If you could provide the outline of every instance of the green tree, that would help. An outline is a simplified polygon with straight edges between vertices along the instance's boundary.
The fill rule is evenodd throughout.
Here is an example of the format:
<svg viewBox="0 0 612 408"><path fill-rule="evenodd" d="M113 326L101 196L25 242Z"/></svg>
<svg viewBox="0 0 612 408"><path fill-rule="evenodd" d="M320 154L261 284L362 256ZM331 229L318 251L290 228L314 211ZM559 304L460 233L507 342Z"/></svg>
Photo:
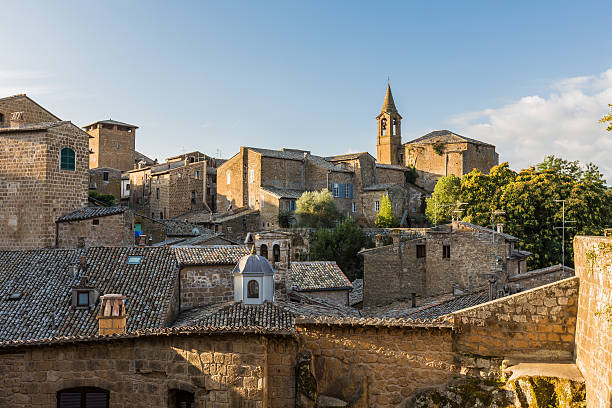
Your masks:
<svg viewBox="0 0 612 408"><path fill-rule="evenodd" d="M463 220L487 227L491 221L491 211L502 210L506 213L497 219L504 223L506 232L521 239L523 249L530 251L535 255L529 260L529 267L533 269L561 263L562 244L561 231L554 228L562 225L562 204L554 200L565 200L565 218L576 222L568 225L573 228L567 230L565 243L566 265L572 266L573 252L571 240L575 234L588 235L599 234L612 223L612 195L597 167L590 163L583 167L579 162L548 156L543 162L517 173L508 168L507 163L494 167L488 176L478 171L474 171L462 177L460 200L467 203Z"/></svg>
<svg viewBox="0 0 612 408"><path fill-rule="evenodd" d="M107 206L111 206L115 205L115 198L113 195L109 194L101 194L96 191L89 191L89 197L93 198L101 202Z"/></svg>
<svg viewBox="0 0 612 408"><path fill-rule="evenodd" d="M278 213L278 218L279 226L282 228L289 228L295 219L293 212L289 211L282 211Z"/></svg>
<svg viewBox="0 0 612 408"><path fill-rule="evenodd" d="M432 196L426 199L426 205L425 214L430 223L436 222L439 224L450 222L452 218L452 213L459 198L461 190L461 180L457 177L453 175L441 177L436 184Z"/></svg>
<svg viewBox="0 0 612 408"><path fill-rule="evenodd" d="M604 123L609 122L608 127L606 128L608 131L612 131L612 113L609 114L604 116L600 121L600 123ZM612 111L612 104L608 104L611 109Z"/></svg>
<svg viewBox="0 0 612 408"><path fill-rule="evenodd" d="M363 278L363 260L356 254L362 249L374 246L373 242L366 236L361 228L356 224L354 220L350 219L340 222L334 229L329 229L319 228L312 236L310 247L310 259L315 260L322 260L335 261L351 281L357 278Z"/></svg>
<svg viewBox="0 0 612 408"><path fill-rule="evenodd" d="M334 226L336 222L341 216L337 209L332 195L326 188L319 192L313 191L304 192L296 202L296 213L299 225L303 227L324 228L329 228Z"/></svg>
<svg viewBox="0 0 612 408"><path fill-rule="evenodd" d="M380 209L375 221L375 226L379 228L394 228L399 226L399 221L392 208L391 202L389 198L388 194L384 194L381 200Z"/></svg>

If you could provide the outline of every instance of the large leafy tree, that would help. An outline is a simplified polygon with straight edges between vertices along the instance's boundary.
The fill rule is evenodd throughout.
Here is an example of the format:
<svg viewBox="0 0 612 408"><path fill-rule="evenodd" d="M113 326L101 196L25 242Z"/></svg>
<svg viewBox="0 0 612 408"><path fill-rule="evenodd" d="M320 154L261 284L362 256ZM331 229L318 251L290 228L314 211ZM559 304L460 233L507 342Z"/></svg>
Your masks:
<svg viewBox="0 0 612 408"><path fill-rule="evenodd" d="M562 204L554 200L565 200L565 219L576 222L567 224L565 247L565 265L573 265L573 248L570 240L577 234L586 235L599 234L612 223L612 193L607 189L602 175L596 166L590 163L583 167L580 163L549 156L542 163L517 173L508 168L507 162L494 167L488 176L478 171L474 171L464 176L461 181L460 201L467 203L463 220L484 226L491 224L493 211L502 210L505 214L496 218L505 224L505 232L521 238L523 248L535 254L529 261L531 269L561 263L562 243L560 227L563 219Z"/></svg>
<svg viewBox="0 0 612 408"><path fill-rule="evenodd" d="M384 194L381 200L380 209L375 220L375 226L381 228L394 228L399 226L399 221L392 208L391 202L389 198L388 194Z"/></svg>
<svg viewBox="0 0 612 408"><path fill-rule="evenodd" d="M441 177L436 184L431 197L426 199L426 209L425 214L430 223L436 222L439 224L450 222L461 192L461 179L453 175Z"/></svg>
<svg viewBox="0 0 612 408"><path fill-rule="evenodd" d="M340 214L336 207L332 194L326 188L319 192L315 191L310 191L304 192L296 202L296 213L299 225L303 227L322 228L329 228L334 226L336 222L340 217Z"/></svg>
<svg viewBox="0 0 612 408"><path fill-rule="evenodd" d="M612 131L612 113L609 114L604 116L600 121L600 123L608 123L607 129L608 131ZM612 111L612 104L609 104L609 105Z"/></svg>
<svg viewBox="0 0 612 408"><path fill-rule="evenodd" d="M313 235L310 245L310 259L315 260L331 260L336 261L338 265L352 282L355 278L363 278L363 269L362 258L356 255L361 249L374 246L372 241L367 237L359 226L351 219L339 223L334 229L329 229L319 228Z"/></svg>

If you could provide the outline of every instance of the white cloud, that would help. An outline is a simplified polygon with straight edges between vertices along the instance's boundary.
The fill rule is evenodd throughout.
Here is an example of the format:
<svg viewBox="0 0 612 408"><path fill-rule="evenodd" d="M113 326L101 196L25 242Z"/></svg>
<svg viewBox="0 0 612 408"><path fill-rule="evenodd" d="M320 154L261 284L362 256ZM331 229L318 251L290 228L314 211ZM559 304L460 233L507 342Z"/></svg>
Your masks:
<svg viewBox="0 0 612 408"><path fill-rule="evenodd" d="M612 102L612 68L598 75L569 78L555 82L551 87L552 92L545 96L536 95L526 96L505 106L460 114L450 119L459 134L495 144L500 155L500 161L508 161L513 169L522 169L541 161L545 155L551 154L571 160L579 160L584 163L591 162L597 164L608 180L608 184L612 184L612 133L606 131L604 126L597 121L609 111L608 104Z"/></svg>
<svg viewBox="0 0 612 408"><path fill-rule="evenodd" d="M43 72L38 71L20 70L0 70L0 96L2 97L16 94L25 93L33 95L38 95L54 93L59 91L59 88L55 85L51 84L49 75Z"/></svg>

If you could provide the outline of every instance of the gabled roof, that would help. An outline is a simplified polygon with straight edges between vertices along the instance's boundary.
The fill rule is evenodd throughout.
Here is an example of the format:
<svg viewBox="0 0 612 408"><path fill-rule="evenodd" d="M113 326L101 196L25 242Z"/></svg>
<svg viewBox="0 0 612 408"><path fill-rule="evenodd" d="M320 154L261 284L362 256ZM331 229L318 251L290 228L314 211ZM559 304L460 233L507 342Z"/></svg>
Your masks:
<svg viewBox="0 0 612 408"><path fill-rule="evenodd" d="M418 138L405 143L406 144L423 144L446 143L470 143L478 145L486 146L490 146L494 147L493 145L480 141L463 136L452 132L448 130L436 130L438 131L433 131L425 135Z"/></svg>
<svg viewBox="0 0 612 408"><path fill-rule="evenodd" d="M43 110L50 115L54 117L57 121L61 121L61 119L54 114L49 111L41 105L39 104L31 98L29 97L24 93L25 94L18 94L2 98L0 98L0 101L11 99L25 98Z"/></svg>
<svg viewBox="0 0 612 408"><path fill-rule="evenodd" d="M351 172L353 171L345 169L340 166L333 163L320 156L313 155L307 152L303 151L287 149L281 150L275 150L251 147L247 147L248 149L260 154L264 157L276 158L290 160L302 161L307 160L319 166L332 171L353 173Z"/></svg>
<svg viewBox="0 0 612 408"><path fill-rule="evenodd" d="M125 212L129 208L121 206L113 206L111 207L87 207L81 208L70 213L63 215L56 220L56 222L63 222L76 221L102 217L119 214Z"/></svg>
<svg viewBox="0 0 612 408"><path fill-rule="evenodd" d="M468 222L462 221L455 221L453 222L467 228L476 230L488 233L494 233L499 236L501 236L507 240L512 241L520 241L517 237L504 233L500 233L491 229L474 224ZM532 254L525 251L527 257Z"/></svg>
<svg viewBox="0 0 612 408"><path fill-rule="evenodd" d="M325 157L325 160L332 162L350 160L354 160L359 158L364 155L368 155L373 159L375 158L372 156L367 152L357 152L355 153L350 153L344 154Z"/></svg>
<svg viewBox="0 0 612 408"><path fill-rule="evenodd" d="M305 190L297 190L283 189L272 187L265 186L260 189L280 199L284 198L295 199L299 199L304 191Z"/></svg>
<svg viewBox="0 0 612 408"><path fill-rule="evenodd" d="M353 306L359 303L363 302L363 279L356 279L352 282L353 288L349 294L349 306Z"/></svg>
<svg viewBox="0 0 612 408"><path fill-rule="evenodd" d="M102 124L117 125L132 128L137 130L138 126L130 124L109 119L110 120L105 120L97 121L85 126L82 127L86 128L95 124Z"/></svg>
<svg viewBox="0 0 612 408"><path fill-rule="evenodd" d="M335 261L312 261L310 262L292 262L289 272L289 287L294 290L299 291L346 290L352 288L352 284L344 274Z"/></svg>
<svg viewBox="0 0 612 408"><path fill-rule="evenodd" d="M87 309L73 309L71 305L71 287L80 286L81 276L87 276L89 285L101 294L118 293L127 296L126 307L128 315L127 331L163 327L168 319L179 268L170 249L145 247L125 248L96 247L87 249L63 250L0 251L0 341L38 339L62 336L87 336L97 334L98 328L96 317L100 305ZM77 268L81 255L87 259L87 269L83 271ZM127 264L128 256L142 256L139 264ZM17 300L6 300L12 293L18 293L22 296Z"/></svg>
<svg viewBox="0 0 612 408"><path fill-rule="evenodd" d="M183 266L204 265L231 265L232 267L237 264L240 259L244 256L250 254L251 251L249 247L242 245L210 245L212 246L194 247L174 247L173 250L179 265Z"/></svg>

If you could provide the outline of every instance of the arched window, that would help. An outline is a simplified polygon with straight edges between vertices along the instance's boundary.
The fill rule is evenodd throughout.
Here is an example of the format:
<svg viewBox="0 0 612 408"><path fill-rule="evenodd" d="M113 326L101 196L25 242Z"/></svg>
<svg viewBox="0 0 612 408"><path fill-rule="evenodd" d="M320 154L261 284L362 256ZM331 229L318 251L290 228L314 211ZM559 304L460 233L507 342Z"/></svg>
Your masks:
<svg viewBox="0 0 612 408"><path fill-rule="evenodd" d="M273 256L274 262L280 262L280 246L277 244L276 243L273 247Z"/></svg>
<svg viewBox="0 0 612 408"><path fill-rule="evenodd" d="M255 299L259 298L259 283L255 280L250 280L247 285L247 298L255 298Z"/></svg>
<svg viewBox="0 0 612 408"><path fill-rule="evenodd" d="M175 389L169 391L168 406L171 408L195 408L195 401L194 394L186 391Z"/></svg>
<svg viewBox="0 0 612 408"><path fill-rule="evenodd" d="M384 117L381 121L381 135L386 135L386 131L387 119L385 118Z"/></svg>
<svg viewBox="0 0 612 408"><path fill-rule="evenodd" d="M93 387L79 387L77 388L73 388L61 390L57 392L57 408L109 408L109 392L104 389Z"/></svg>
<svg viewBox="0 0 612 408"><path fill-rule="evenodd" d="M75 170L75 153L73 149L69 148L65 147L67 148L62 148L60 156L60 169L63 170Z"/></svg>
<svg viewBox="0 0 612 408"><path fill-rule="evenodd" d="M267 259L268 257L268 250L267 245L263 244L260 247L260 256L261 256Z"/></svg>

